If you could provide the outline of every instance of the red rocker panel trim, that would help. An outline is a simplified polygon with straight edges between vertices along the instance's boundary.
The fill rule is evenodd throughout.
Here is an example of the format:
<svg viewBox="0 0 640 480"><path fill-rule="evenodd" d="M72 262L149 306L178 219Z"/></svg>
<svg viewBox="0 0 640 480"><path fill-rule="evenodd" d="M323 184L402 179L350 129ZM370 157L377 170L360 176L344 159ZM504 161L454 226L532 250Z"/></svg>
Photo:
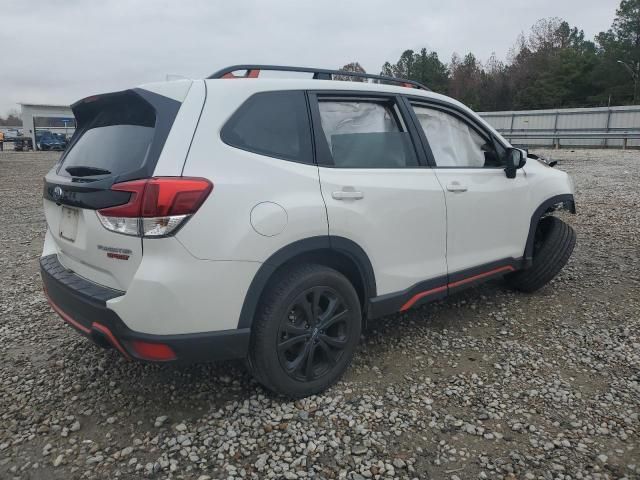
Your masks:
<svg viewBox="0 0 640 480"><path fill-rule="evenodd" d="M411 308L415 303L424 298L444 291L484 279L485 278L504 273L515 272L517 269L510 265L505 265L477 274L468 277L457 281L447 283L447 284L418 293L413 296L400 308L400 312L403 312Z"/></svg>
<svg viewBox="0 0 640 480"><path fill-rule="evenodd" d="M430 295L445 291L448 289L447 284L439 287L435 288L419 293L415 295L401 307L400 312L405 311L409 309L419 300Z"/></svg>
<svg viewBox="0 0 640 480"><path fill-rule="evenodd" d="M513 266L504 266L503 267L499 267L480 274L475 275L458 281L449 283L448 286L449 288L453 288L470 282L479 280L483 278L502 273L512 272L516 270Z"/></svg>

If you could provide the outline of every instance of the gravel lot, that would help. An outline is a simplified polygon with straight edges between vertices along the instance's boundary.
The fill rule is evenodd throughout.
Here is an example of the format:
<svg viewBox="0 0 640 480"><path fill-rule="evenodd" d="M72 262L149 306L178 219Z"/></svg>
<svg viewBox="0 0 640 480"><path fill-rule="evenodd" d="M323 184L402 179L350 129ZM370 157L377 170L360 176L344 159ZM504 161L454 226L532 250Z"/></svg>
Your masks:
<svg viewBox="0 0 640 480"><path fill-rule="evenodd" d="M369 325L353 365L342 382L322 395L294 403L273 397L252 381L240 362L187 367L159 366L126 362L115 352L98 349L73 331L46 305L37 268L45 227L41 206L42 177L60 154L0 152L0 463L0 478L43 479L102 478L296 478L573 479L640 478L640 151L563 150L551 153L576 180L578 215L565 217L578 231L578 244L570 263L553 283L534 295L513 293L497 281L406 314L389 317Z"/></svg>

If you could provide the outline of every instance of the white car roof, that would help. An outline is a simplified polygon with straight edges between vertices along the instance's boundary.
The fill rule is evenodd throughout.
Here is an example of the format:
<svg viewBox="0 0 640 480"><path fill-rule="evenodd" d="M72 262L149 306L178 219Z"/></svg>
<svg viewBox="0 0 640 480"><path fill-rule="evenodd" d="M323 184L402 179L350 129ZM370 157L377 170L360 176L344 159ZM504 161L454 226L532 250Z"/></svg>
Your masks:
<svg viewBox="0 0 640 480"><path fill-rule="evenodd" d="M207 85L225 85L225 88L236 88L245 89L252 92L279 90L305 90L368 91L380 93L393 93L434 99L444 101L469 111L472 111L463 104L450 97L430 91L416 88L374 83L350 81L289 78L241 78L237 79L205 79Z"/></svg>
<svg viewBox="0 0 640 480"><path fill-rule="evenodd" d="M265 91L290 90L330 91L351 91L385 93L407 95L440 101L456 107L470 114L478 121L500 138L508 145L508 141L488 123L464 104L450 97L430 91L416 88L365 82L333 80L323 80L307 78L239 78L235 79L223 78L216 79L192 80L176 80L146 84L139 87L148 90L182 101L186 95L192 82L204 81L209 89L216 91L224 90L237 92L242 91L246 96Z"/></svg>

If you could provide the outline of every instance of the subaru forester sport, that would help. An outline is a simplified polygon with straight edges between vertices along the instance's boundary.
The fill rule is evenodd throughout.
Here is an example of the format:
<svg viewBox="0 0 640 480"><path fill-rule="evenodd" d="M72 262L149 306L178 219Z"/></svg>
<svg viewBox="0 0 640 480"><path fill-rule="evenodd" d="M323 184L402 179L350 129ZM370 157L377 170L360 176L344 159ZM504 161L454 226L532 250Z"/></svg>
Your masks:
<svg viewBox="0 0 640 480"><path fill-rule="evenodd" d="M257 380L272 391L295 398L317 393L337 381L349 364L360 337L363 321L411 309L501 275L516 289L531 293L549 282L567 262L576 241L573 229L550 213L561 207L575 213L572 181L567 174L509 144L497 131L463 104L408 80L353 73L376 83L336 81L332 77L346 72L289 67L231 66L204 80L177 80L86 98L72 105L78 127L65 153L44 179L44 210L48 227L40 261L44 290L54 310L71 326L101 346L116 348L125 358L156 362L244 359ZM270 70L307 72L314 78L265 78L260 72Z"/></svg>

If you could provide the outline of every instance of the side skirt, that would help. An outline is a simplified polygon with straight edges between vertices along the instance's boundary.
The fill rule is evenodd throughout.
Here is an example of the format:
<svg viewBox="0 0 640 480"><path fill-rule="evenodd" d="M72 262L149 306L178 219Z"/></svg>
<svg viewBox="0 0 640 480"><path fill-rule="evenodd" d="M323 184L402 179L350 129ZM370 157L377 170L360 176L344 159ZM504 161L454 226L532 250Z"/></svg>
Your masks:
<svg viewBox="0 0 640 480"><path fill-rule="evenodd" d="M426 303L447 297L449 295L486 281L524 268L524 263L522 258L517 259L509 258L486 264L421 282L403 291L377 296L369 300L368 318L372 319L408 310Z"/></svg>

